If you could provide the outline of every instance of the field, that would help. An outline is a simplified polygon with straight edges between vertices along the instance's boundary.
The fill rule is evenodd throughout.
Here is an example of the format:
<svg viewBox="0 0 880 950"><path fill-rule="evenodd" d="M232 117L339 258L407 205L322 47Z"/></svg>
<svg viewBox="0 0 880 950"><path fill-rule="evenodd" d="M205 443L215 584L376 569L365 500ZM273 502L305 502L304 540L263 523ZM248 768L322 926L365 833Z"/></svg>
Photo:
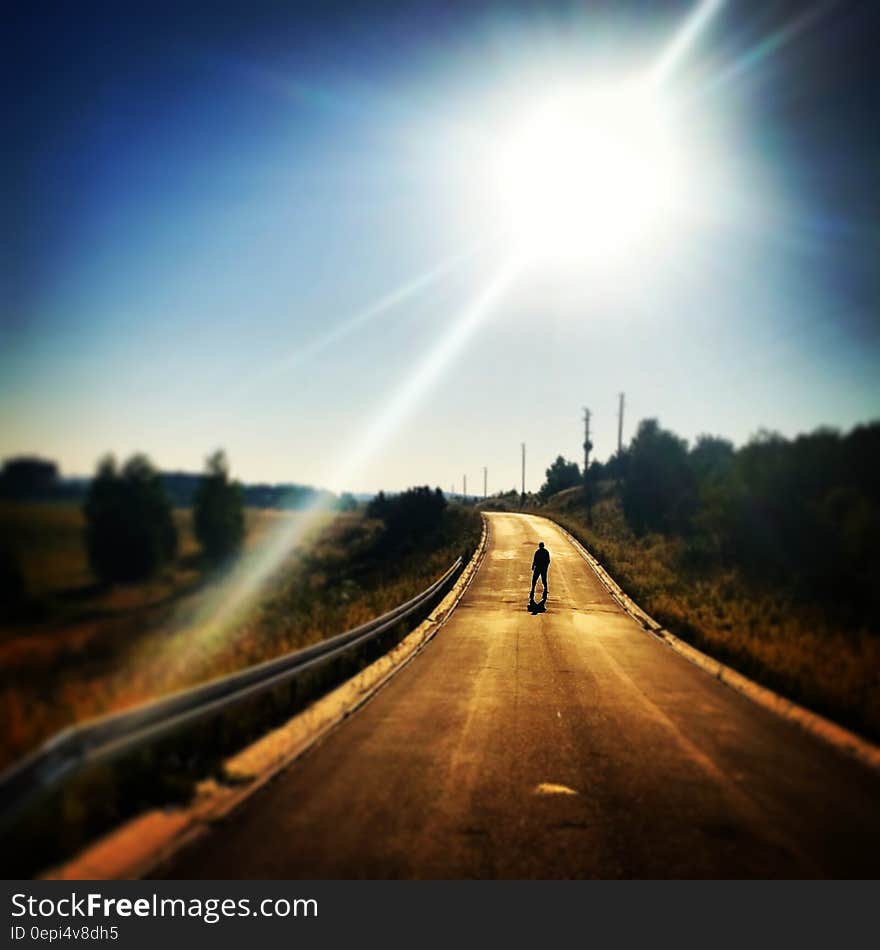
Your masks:
<svg viewBox="0 0 880 950"><path fill-rule="evenodd" d="M880 640L876 618L866 618L861 626L844 625L829 609L779 587L763 586L746 580L736 570L707 570L689 560L682 540L657 533L636 538L628 528L615 498L606 498L594 507L591 521L571 499L560 499L543 511L564 526L593 552L621 585L647 611L676 635L770 688L869 737L880 740Z"/></svg>
<svg viewBox="0 0 880 950"><path fill-rule="evenodd" d="M144 584L101 587L92 576L82 545L83 520L80 508L71 504L6 503L0 506L0 533L24 581L26 608L0 626L0 767L6 765L64 726L108 712L121 709L317 641L385 612L424 588L479 537L479 518L472 512L449 508L441 531L413 547L405 557L391 557L380 544L382 524L359 513L324 515L305 524L303 514L248 509L246 548L238 568L224 576L206 576L201 567L188 510L175 512L181 540L179 558L156 579ZM275 531L299 528L303 532L265 583L248 597L237 596Z"/></svg>

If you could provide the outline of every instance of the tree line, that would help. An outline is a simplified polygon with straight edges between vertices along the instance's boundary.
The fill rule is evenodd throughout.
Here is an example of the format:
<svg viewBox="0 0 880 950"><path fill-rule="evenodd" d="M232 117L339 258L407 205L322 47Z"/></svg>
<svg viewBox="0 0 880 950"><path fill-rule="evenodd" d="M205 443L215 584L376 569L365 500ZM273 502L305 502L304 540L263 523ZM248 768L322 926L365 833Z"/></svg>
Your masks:
<svg viewBox="0 0 880 950"><path fill-rule="evenodd" d="M89 490L90 479L79 477L62 477L56 462L35 456L17 456L5 460L0 471L0 498L15 501L83 501ZM245 507L287 509L297 510L318 503L346 510L356 507L357 501L347 493L338 498L331 492L306 485L291 483L274 484L262 483L241 483ZM188 472L162 471L159 476L165 492L175 507L192 507L201 481L201 475Z"/></svg>
<svg viewBox="0 0 880 950"><path fill-rule="evenodd" d="M586 478L590 504L603 492L618 498L629 528L637 535L655 532L682 538L686 555L695 567L731 566L768 585L783 584L808 598L832 602L843 610L864 612L880 606L880 421L860 426L845 434L827 427L792 439L763 431L741 448L720 437L702 435L692 445L651 418L641 422L630 446L603 463L593 461ZM585 484L579 466L560 457L549 467L541 495L545 500L559 490Z"/></svg>

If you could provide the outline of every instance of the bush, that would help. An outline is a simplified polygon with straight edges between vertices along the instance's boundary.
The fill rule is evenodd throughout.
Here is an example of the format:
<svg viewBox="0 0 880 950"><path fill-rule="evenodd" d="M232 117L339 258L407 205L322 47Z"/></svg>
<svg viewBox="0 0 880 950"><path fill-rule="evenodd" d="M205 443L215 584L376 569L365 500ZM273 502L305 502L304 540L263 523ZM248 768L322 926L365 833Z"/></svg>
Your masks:
<svg viewBox="0 0 880 950"><path fill-rule="evenodd" d="M145 455L134 455L119 472L113 458L108 456L100 462L95 477L91 483L84 506L87 550L92 569L98 578L105 583L139 581L153 576L161 567L175 556L177 549L177 534L170 505L159 475Z"/></svg>
<svg viewBox="0 0 880 950"><path fill-rule="evenodd" d="M243 541L245 525L242 488L239 483L230 481L227 461L223 450L218 450L206 460L206 471L199 484L194 497L194 521L195 533L206 558L215 565L238 553Z"/></svg>
<svg viewBox="0 0 880 950"><path fill-rule="evenodd" d="M582 478L580 468L576 462L569 462L559 455L553 463L545 470L546 480L540 489L539 494L542 500L546 500L551 496L561 491L582 485Z"/></svg>
<svg viewBox="0 0 880 950"><path fill-rule="evenodd" d="M415 538L422 538L433 533L441 524L447 505L445 497L439 487L433 491L427 486L408 489L403 493L390 497L381 492L369 503L367 510L368 517L381 519L385 524L385 542L393 546Z"/></svg>

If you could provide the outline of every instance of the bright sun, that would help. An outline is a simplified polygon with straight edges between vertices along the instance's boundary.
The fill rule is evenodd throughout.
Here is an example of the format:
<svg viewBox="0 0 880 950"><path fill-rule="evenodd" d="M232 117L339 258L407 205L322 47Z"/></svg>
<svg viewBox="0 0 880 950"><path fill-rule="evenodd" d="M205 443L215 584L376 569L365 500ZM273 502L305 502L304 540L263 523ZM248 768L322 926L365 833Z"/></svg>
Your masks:
<svg viewBox="0 0 880 950"><path fill-rule="evenodd" d="M681 174L671 135L659 104L635 89L608 88L558 94L527 113L501 138L493 172L504 225L520 253L533 258L606 258L631 248L636 242L669 226L678 198Z"/></svg>

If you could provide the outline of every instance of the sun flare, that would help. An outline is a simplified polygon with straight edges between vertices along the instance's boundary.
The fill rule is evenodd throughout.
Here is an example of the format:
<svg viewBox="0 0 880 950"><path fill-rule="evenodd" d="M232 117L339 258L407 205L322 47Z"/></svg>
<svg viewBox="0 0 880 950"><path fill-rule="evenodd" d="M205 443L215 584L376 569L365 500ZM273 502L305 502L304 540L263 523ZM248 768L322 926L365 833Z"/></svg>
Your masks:
<svg viewBox="0 0 880 950"><path fill-rule="evenodd" d="M634 241L670 226L681 188L679 160L663 109L648 93L628 88L605 88L556 94L525 113L501 136L491 172L499 203L503 226L520 252L529 257L605 257L630 247Z"/></svg>

